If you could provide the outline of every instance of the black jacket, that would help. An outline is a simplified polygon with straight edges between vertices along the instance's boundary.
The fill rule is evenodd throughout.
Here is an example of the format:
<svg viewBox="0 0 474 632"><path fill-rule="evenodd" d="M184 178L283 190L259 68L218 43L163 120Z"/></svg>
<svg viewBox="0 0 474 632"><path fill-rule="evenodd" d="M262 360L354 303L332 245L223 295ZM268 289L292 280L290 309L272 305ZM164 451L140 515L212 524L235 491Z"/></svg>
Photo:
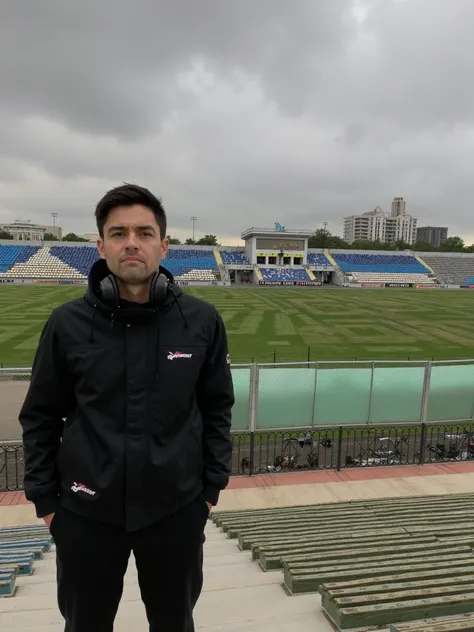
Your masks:
<svg viewBox="0 0 474 632"><path fill-rule="evenodd" d="M228 483L232 455L230 429L234 394L224 325L214 306L183 293L176 284L161 308L122 302L117 310L101 303L98 284L110 272L102 259L92 267L86 296L55 308L42 331L33 367L30 386L19 417L23 432L26 498L35 504L38 517L54 512L59 504L88 518L123 525L129 530L143 528L174 512L201 494L204 499L216 505L219 493ZM173 282L169 271L162 270Z"/></svg>

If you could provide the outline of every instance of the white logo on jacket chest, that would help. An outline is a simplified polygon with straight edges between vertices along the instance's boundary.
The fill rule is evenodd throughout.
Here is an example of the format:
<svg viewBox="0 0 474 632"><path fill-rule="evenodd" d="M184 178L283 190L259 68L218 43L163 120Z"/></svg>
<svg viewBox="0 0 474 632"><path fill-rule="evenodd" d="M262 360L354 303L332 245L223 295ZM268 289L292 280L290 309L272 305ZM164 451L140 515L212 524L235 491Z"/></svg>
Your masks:
<svg viewBox="0 0 474 632"><path fill-rule="evenodd" d="M184 353L177 351L179 352L169 352L167 358L169 360L179 359L183 358L188 359L192 358L193 354L191 353L188 354Z"/></svg>
<svg viewBox="0 0 474 632"><path fill-rule="evenodd" d="M74 482L71 488L72 491L77 493L78 492L82 492L87 494L91 496L95 496L96 492L88 488L83 484Z"/></svg>

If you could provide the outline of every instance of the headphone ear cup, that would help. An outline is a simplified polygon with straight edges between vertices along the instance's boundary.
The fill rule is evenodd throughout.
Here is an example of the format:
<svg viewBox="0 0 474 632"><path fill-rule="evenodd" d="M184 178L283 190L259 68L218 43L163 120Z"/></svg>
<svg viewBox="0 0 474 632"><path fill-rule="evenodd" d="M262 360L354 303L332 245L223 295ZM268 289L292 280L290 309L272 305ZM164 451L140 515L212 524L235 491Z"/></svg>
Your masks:
<svg viewBox="0 0 474 632"><path fill-rule="evenodd" d="M166 298L168 294L169 288L169 281L166 275L157 272L153 277L150 286L150 301L152 305L156 306L162 304Z"/></svg>
<svg viewBox="0 0 474 632"><path fill-rule="evenodd" d="M111 274L106 277L100 282L100 287L101 297L104 303L111 307L116 307L119 303L119 291L115 276Z"/></svg>

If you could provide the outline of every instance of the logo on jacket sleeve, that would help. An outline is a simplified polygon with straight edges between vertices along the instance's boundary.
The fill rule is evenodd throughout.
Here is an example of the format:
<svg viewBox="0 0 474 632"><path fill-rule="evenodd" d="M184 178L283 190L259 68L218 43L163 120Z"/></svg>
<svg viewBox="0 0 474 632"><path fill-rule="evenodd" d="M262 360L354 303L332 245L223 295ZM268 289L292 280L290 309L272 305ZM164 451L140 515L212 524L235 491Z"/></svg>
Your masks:
<svg viewBox="0 0 474 632"><path fill-rule="evenodd" d="M193 354L192 353L188 353L188 354L177 351L178 352L173 352L169 351L168 354L167 359L170 360L185 358L189 359L192 358Z"/></svg>
<svg viewBox="0 0 474 632"><path fill-rule="evenodd" d="M86 495L95 496L96 492L90 489L82 483L77 483L75 481L71 487L71 490L76 493L78 492L82 492L88 494Z"/></svg>

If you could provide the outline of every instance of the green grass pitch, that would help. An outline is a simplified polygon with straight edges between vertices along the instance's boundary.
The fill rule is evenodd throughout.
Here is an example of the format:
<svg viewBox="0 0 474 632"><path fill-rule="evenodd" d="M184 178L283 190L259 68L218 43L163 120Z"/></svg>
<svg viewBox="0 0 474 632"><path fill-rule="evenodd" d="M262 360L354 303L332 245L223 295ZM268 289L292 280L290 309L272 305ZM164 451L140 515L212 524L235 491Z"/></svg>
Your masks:
<svg viewBox="0 0 474 632"><path fill-rule="evenodd" d="M474 331L472 324L474 293L469 291L413 290L367 290L299 288L233 288L198 287L185 290L216 305L223 317L228 331L230 351L233 363L245 362L302 361L312 360L395 359L441 359L474 358ZM0 365L7 367L31 365L41 328L53 307L84 294L84 287L32 286L0 285Z"/></svg>

